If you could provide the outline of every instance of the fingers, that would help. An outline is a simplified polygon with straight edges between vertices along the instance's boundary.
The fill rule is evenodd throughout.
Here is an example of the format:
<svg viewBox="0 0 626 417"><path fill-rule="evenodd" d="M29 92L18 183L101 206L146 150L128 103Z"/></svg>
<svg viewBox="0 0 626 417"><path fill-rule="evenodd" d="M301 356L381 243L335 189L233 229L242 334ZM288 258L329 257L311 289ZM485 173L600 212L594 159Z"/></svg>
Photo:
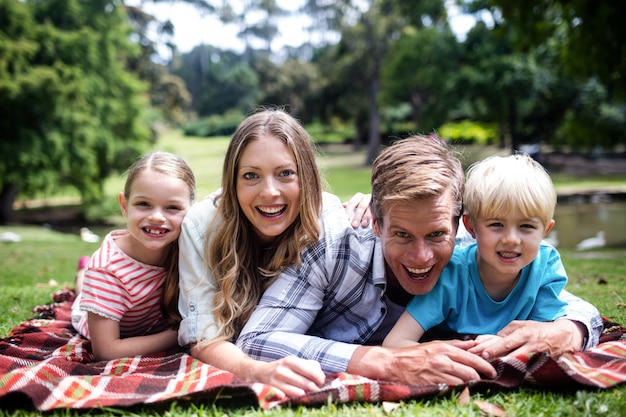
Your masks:
<svg viewBox="0 0 626 417"><path fill-rule="evenodd" d="M293 397L300 396L306 393L318 390L323 384L325 380L325 376L321 369L320 365L316 361L306 360L294 357L287 357L276 361L267 363L268 367L267 372L268 379L261 381L275 387L282 391L286 396Z"/></svg>
<svg viewBox="0 0 626 417"><path fill-rule="evenodd" d="M351 223L353 228L366 227L370 224L372 217L370 208L371 194L356 193L348 202L342 203L348 214L352 219Z"/></svg>

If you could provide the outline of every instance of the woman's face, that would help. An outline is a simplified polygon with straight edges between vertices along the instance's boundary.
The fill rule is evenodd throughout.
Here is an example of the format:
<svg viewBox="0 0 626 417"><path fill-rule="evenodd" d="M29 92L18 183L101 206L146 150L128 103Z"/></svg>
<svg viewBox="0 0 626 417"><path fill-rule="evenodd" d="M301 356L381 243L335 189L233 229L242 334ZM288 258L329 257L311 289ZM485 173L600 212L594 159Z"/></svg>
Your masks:
<svg viewBox="0 0 626 417"><path fill-rule="evenodd" d="M283 141L273 136L265 136L259 139L249 142L242 153L236 173L236 189L238 202L245 216L251 223L257 235L262 242L269 243L286 230L295 220L299 214L300 206L300 188L296 162L294 156Z"/></svg>

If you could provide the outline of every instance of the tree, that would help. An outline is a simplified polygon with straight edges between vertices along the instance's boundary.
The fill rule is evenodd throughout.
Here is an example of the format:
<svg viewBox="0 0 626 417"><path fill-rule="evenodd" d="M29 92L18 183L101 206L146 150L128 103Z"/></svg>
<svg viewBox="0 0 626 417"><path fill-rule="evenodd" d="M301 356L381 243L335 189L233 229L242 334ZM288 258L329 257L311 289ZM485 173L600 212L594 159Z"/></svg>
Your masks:
<svg viewBox="0 0 626 417"><path fill-rule="evenodd" d="M392 46L383 69L384 95L385 101L392 104L409 103L412 110L412 121L414 126L422 132L428 132L444 123L447 119L449 111L454 105L457 99L450 94L450 85L458 70L461 60L460 46L454 35L448 28L428 27L417 29L410 27L404 30L399 40Z"/></svg>
<svg viewBox="0 0 626 417"><path fill-rule="evenodd" d="M563 37L561 53L561 61L567 74L583 82L594 76L607 87L610 97L622 100L626 98L626 26L623 19L626 14L626 3L622 1L600 2L593 0L465 0L467 7L472 11L484 8L496 9L506 23L502 28L513 41L518 50L525 51L543 44L555 36Z"/></svg>
<svg viewBox="0 0 626 417"><path fill-rule="evenodd" d="M87 206L98 201L103 193L103 182L113 171L125 169L138 154L144 151L151 138L150 130L141 120L144 105L140 96L146 87L125 69L126 58L137 54L136 46L129 42L130 30L124 8L103 0L62 0L30 1L0 0L0 115L0 197L0 223L7 223L17 192L26 197L48 192L62 186L70 186L78 190Z"/></svg>

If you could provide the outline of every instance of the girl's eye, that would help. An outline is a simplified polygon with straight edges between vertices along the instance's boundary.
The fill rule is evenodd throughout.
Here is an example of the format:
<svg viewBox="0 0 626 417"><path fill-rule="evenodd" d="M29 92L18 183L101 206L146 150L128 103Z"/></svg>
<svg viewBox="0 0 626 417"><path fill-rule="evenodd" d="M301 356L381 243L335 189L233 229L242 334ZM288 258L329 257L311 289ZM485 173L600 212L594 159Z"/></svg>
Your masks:
<svg viewBox="0 0 626 417"><path fill-rule="evenodd" d="M171 210L178 211L182 210L182 207L176 206L169 206L168 205L167 210Z"/></svg>
<svg viewBox="0 0 626 417"><path fill-rule="evenodd" d="M141 201L134 204L137 206L146 207L149 207L149 203L148 203L144 201Z"/></svg>

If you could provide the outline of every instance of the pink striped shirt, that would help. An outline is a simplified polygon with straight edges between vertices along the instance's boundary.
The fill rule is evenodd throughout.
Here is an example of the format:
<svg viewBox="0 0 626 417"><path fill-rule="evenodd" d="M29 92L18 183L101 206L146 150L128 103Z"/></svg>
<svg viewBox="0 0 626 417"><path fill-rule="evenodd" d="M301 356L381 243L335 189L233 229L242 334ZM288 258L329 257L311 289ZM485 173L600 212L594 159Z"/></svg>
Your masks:
<svg viewBox="0 0 626 417"><path fill-rule="evenodd" d="M129 232L125 230L116 230L106 236L101 246L92 256L85 274L82 292L77 299L79 303L78 308L73 310L72 322L82 335L89 338L89 331L87 321L87 311L119 322L121 338L157 333L167 328L160 306L160 299L166 272L165 268L141 263L130 257L120 250L114 240Z"/></svg>

